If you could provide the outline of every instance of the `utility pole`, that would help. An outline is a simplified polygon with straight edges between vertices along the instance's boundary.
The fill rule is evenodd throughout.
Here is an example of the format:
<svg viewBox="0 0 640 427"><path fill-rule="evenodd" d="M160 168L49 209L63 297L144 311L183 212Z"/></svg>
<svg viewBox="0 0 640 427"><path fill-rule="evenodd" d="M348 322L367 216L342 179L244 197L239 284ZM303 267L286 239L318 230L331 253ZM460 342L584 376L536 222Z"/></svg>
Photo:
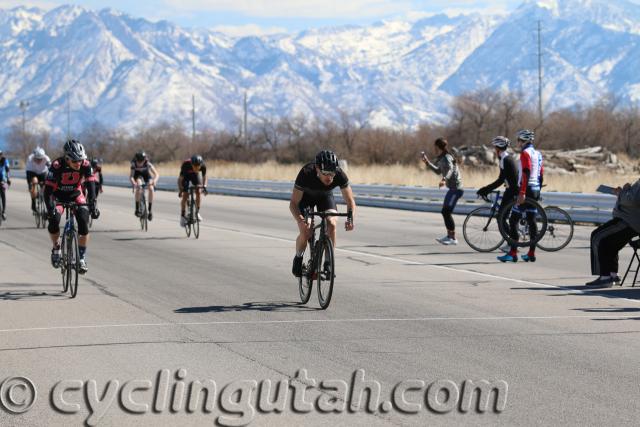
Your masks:
<svg viewBox="0 0 640 427"><path fill-rule="evenodd" d="M537 36L538 56L538 105L539 123L542 123L543 119L542 98L542 61L541 38L541 22L542 21L538 20Z"/></svg>
<svg viewBox="0 0 640 427"><path fill-rule="evenodd" d="M31 104L27 101L20 101L19 106L22 112L22 137L23 147L26 147L26 110L29 106Z"/></svg>
<svg viewBox="0 0 640 427"><path fill-rule="evenodd" d="M196 133L195 124L195 95L192 95L192 144L195 144L195 137Z"/></svg>
<svg viewBox="0 0 640 427"><path fill-rule="evenodd" d="M247 105L248 107L247 98L247 94L246 90L244 94L243 113L243 136L244 144L246 145L248 144L247 123L247 115L248 117L247 109L248 111Z"/></svg>
<svg viewBox="0 0 640 427"><path fill-rule="evenodd" d="M68 92L67 95L66 103L67 123L67 139L69 139L71 138L70 127L70 96Z"/></svg>

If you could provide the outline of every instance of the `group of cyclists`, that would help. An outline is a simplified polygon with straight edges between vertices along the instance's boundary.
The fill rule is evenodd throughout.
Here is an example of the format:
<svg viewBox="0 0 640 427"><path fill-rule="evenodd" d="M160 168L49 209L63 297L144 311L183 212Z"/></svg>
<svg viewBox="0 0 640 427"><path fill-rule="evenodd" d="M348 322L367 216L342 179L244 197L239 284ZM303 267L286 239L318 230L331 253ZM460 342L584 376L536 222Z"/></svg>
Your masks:
<svg viewBox="0 0 640 427"><path fill-rule="evenodd" d="M509 222L507 227L512 238L517 241L518 237L517 227L522 217L526 219L533 244L529 248L528 252L520 257L522 261L529 262L536 262L536 251L535 238L537 231L536 215L537 209L526 203L526 199L539 200L544 177L543 159L542 154L534 148L535 133L528 129L519 130L516 137L520 150L519 165L510 150L511 142L506 136L497 136L492 139L491 144L494 148L498 161L500 174L495 181L479 189L476 195L485 197L502 185L506 187L499 208L499 217L513 200L518 200L509 218ZM440 187L447 186L448 190L444 200L442 211L447 232L447 236L435 240L444 245L454 245L458 244L455 234L455 224L452 214L458 201L463 195L461 172L455 155L448 150L448 142L443 138L437 138L434 143L438 155L432 164L425 152L421 152L423 162L434 172L442 177ZM514 244L504 249L505 254L496 258L503 263L518 261L518 248Z"/></svg>
<svg viewBox="0 0 640 427"><path fill-rule="evenodd" d="M43 192L47 212L48 230L52 244L51 263L54 268L59 268L61 259L60 234L60 222L63 211L63 204L70 203L75 204L74 213L78 229L79 273L84 274L88 271L86 254L89 241L89 218L97 219L101 214L97 206L98 195L103 192L102 160L98 158L88 159L84 146L78 140L70 139L63 145L63 155L52 161L42 147L36 147L26 160L25 170L31 201L31 210L36 213L36 200L39 190ZM136 216L140 215L139 202L143 185L148 188L148 219L152 220L153 191L160 176L144 151L138 151L131 162L130 180L135 192ZM185 207L190 183L206 193L206 166L201 155L195 155L182 163L178 179L179 193L181 200L181 226L185 225ZM1 216L6 221L6 186L11 184L9 163L0 149L0 176ZM200 209L200 190L196 197L196 208ZM198 220L203 221L198 211Z"/></svg>

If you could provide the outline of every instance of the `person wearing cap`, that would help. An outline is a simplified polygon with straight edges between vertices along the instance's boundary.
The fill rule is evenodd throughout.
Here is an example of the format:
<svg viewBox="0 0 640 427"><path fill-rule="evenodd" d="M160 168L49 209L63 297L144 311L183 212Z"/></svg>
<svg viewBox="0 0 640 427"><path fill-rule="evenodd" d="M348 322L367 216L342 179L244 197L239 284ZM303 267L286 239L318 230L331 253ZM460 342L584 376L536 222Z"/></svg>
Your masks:
<svg viewBox="0 0 640 427"><path fill-rule="evenodd" d="M612 214L613 218L595 229L591 234L590 245L591 270L593 275L599 275L596 279L584 285L590 288L607 288L621 283L618 273L618 265L619 251L634 237L640 235L640 179L633 184L629 183L615 189L617 200Z"/></svg>
<svg viewBox="0 0 640 427"><path fill-rule="evenodd" d="M334 188L339 187L341 191L343 198L347 205L347 219L345 223L345 228L348 232L354 229L354 223L353 219L356 206L349 180L346 174L339 166L336 154L329 150L322 150L315 156L315 161L307 164L299 171L292 192L289 208L292 215L297 224L299 233L296 242L296 253L293 260L292 273L299 278L302 274L303 255L311 232L310 224L305 218L304 212L315 207L318 212L337 212L337 206L332 192ZM327 217L327 232L334 246L336 242L336 217Z"/></svg>

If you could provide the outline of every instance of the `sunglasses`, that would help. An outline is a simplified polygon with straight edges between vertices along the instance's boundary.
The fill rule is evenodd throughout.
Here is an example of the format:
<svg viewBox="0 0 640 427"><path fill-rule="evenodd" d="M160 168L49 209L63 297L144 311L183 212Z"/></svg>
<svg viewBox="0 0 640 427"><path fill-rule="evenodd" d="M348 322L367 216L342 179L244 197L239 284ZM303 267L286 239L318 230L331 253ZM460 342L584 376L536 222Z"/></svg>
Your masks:
<svg viewBox="0 0 640 427"><path fill-rule="evenodd" d="M322 171L321 169L320 173L324 176L331 177L333 177L337 174L335 172L329 171Z"/></svg>

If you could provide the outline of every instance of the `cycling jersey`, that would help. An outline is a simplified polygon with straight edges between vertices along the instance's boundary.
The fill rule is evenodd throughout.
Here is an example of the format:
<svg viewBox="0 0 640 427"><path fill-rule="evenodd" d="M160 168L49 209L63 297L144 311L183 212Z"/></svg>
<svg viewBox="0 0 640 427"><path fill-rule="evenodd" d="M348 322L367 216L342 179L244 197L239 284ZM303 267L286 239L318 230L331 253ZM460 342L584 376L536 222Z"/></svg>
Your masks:
<svg viewBox="0 0 640 427"><path fill-rule="evenodd" d="M518 179L520 184L519 189L520 194L525 194L528 188L533 191L540 191L543 178L543 163L542 154L534 148L533 144L527 144L523 149L520 158L520 165Z"/></svg>
<svg viewBox="0 0 640 427"><path fill-rule="evenodd" d="M131 173L134 179L142 178L146 184L151 178L151 169L153 166L149 160L145 158L141 165L138 165L135 159L131 161Z"/></svg>
<svg viewBox="0 0 640 427"><path fill-rule="evenodd" d="M314 163L313 162L304 166L300 171L295 181L294 187L303 192L303 196L298 207L301 213L307 208L312 208L316 206L318 211L336 210L337 206L333 196L332 190L337 187L343 189L349 186L349 181L347 175L338 167L334 178L330 185L326 186L320 179Z"/></svg>
<svg viewBox="0 0 640 427"><path fill-rule="evenodd" d="M4 157L0 157L0 182L4 182L8 180L9 176L9 171L10 171L8 159Z"/></svg>
<svg viewBox="0 0 640 427"><path fill-rule="evenodd" d="M89 161L85 160L82 163L79 170L75 170L68 165L63 157L53 161L47 175L45 194L45 200L47 200L49 195L53 195L58 201L75 201L79 204L86 204L87 201L81 191L83 182L95 182L95 178ZM95 194L89 191L89 202L93 201ZM95 187L91 187L95 192Z"/></svg>
<svg viewBox="0 0 640 427"><path fill-rule="evenodd" d="M505 150L500 155L499 162L500 174L497 180L483 188L481 190L487 194L504 184L508 190L504 193L513 193L517 192L518 186L518 167L514 158Z"/></svg>
<svg viewBox="0 0 640 427"><path fill-rule="evenodd" d="M200 169L196 172L190 159L187 159L182 163L180 171L180 176L186 177L190 175L197 175L198 173L202 173L202 178L206 177L206 166L204 162L200 165Z"/></svg>
<svg viewBox="0 0 640 427"><path fill-rule="evenodd" d="M49 157L45 155L44 159L40 162L36 162L33 154L30 154L27 159L25 170L28 172L32 172L36 175L41 175L46 174L50 165L51 161Z"/></svg>

